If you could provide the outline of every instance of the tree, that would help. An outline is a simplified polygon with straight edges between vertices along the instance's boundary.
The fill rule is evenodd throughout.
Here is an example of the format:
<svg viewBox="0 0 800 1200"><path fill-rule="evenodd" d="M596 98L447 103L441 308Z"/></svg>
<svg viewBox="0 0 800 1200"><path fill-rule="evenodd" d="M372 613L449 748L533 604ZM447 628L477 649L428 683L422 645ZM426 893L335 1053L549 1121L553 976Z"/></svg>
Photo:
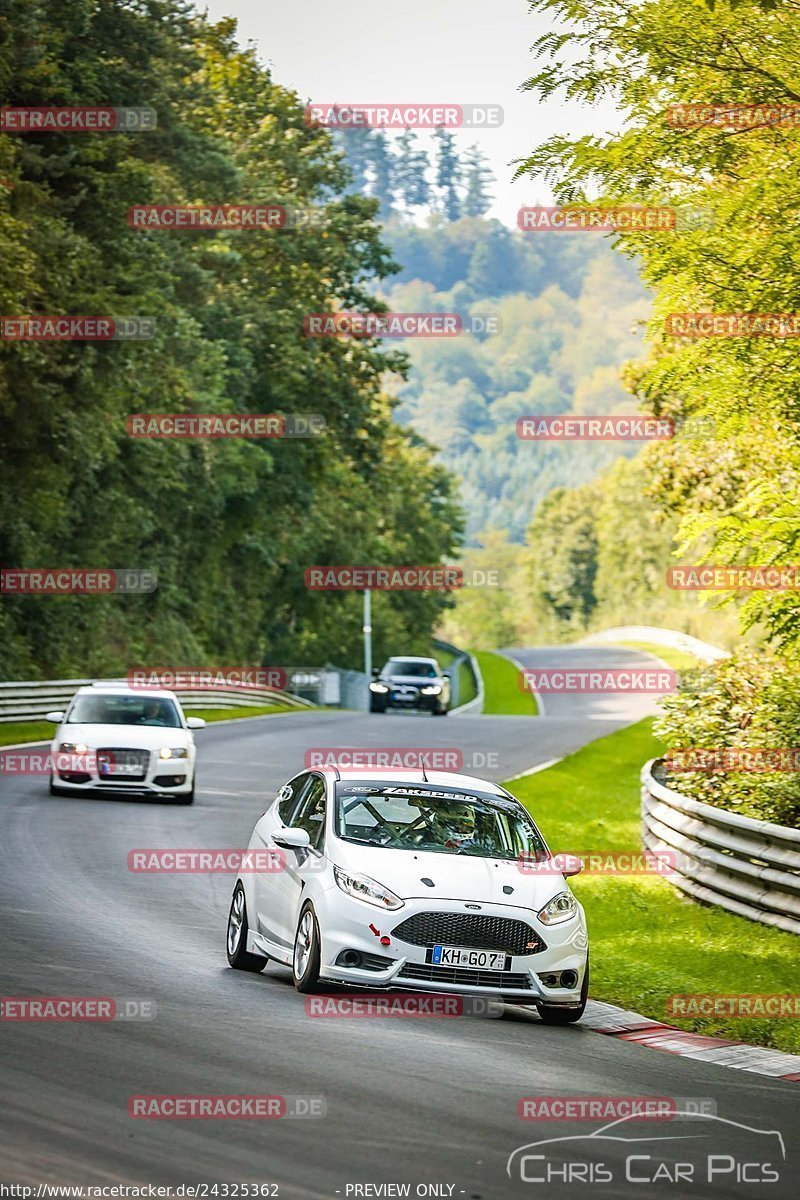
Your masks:
<svg viewBox="0 0 800 1200"><path fill-rule="evenodd" d="M455 147L455 135L446 129L438 128L432 133L437 147L436 172L436 185L439 191L440 207L448 221L456 221L462 214L462 209L459 189L461 181L461 167Z"/></svg>
<svg viewBox="0 0 800 1200"><path fill-rule="evenodd" d="M486 158L477 144L472 144L466 153L463 174L465 186L465 193L462 206L464 215L475 217L482 216L491 206L493 198L489 189L494 180L493 173L486 164Z"/></svg>
<svg viewBox="0 0 800 1200"><path fill-rule="evenodd" d="M655 502L681 520L678 552L683 560L756 565L796 563L800 546L800 399L800 368L794 336L676 337L668 318L675 313L752 314L797 312L800 301L796 263L800 254L800 231L790 215L800 207L800 153L795 132L781 121L695 120L687 100L723 106L797 105L797 5L724 0L662 0L658 4L619 0L534 0L533 7L564 18L569 27L543 35L536 48L545 65L524 86L547 98L560 89L571 98L595 103L612 95L627 118L621 132L601 137L551 137L522 163L519 171L550 178L562 203L597 194L608 203L672 204L679 214L675 231L642 230L618 235L618 246L641 261L643 276L655 292L650 358L628 371L628 384L650 412L679 421L701 418L712 433L647 450ZM800 600L797 591L740 593L729 589L720 599L740 605L745 628L757 623L784 651L796 654L800 644Z"/></svg>
<svg viewBox="0 0 800 1200"><path fill-rule="evenodd" d="M417 146L416 135L409 128L395 140L396 152L394 171L394 177L396 189L406 209L427 206L430 199L430 186L427 175L430 166L427 153L424 149Z"/></svg>

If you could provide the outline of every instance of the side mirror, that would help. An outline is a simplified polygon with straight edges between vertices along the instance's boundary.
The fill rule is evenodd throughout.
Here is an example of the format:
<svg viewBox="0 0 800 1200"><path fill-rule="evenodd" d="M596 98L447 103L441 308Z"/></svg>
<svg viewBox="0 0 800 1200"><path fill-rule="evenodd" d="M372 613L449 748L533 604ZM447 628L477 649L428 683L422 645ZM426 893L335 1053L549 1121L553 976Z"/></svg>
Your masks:
<svg viewBox="0 0 800 1200"><path fill-rule="evenodd" d="M560 866L562 875L566 878L575 876L582 872L584 865L583 860L576 855L567 853L557 854L556 859Z"/></svg>
<svg viewBox="0 0 800 1200"><path fill-rule="evenodd" d="M374 678L378 678L380 674L380 668L374 667L372 669L372 677Z"/></svg>
<svg viewBox="0 0 800 1200"><path fill-rule="evenodd" d="M65 715L65 711L51 711L45 714L45 718L46 720L59 725L64 719Z"/></svg>
<svg viewBox="0 0 800 1200"><path fill-rule="evenodd" d="M194 717L185 718L188 729L200 729L205 727L206 723L205 719Z"/></svg>
<svg viewBox="0 0 800 1200"><path fill-rule="evenodd" d="M273 839L276 845L282 848L296 850L301 850L308 849L310 845L310 840L308 832L302 828L294 827L288 827L278 831L273 834Z"/></svg>

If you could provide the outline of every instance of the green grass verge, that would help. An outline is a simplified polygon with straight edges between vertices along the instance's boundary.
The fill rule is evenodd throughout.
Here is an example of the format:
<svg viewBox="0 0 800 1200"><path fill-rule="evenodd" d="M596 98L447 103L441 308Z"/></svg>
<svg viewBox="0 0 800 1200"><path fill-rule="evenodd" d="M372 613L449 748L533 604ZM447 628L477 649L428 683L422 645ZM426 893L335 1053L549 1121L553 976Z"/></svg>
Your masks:
<svg viewBox="0 0 800 1200"><path fill-rule="evenodd" d="M33 743L51 740L56 728L53 723L46 721L15 722L0 723L0 747L20 743ZM208 722L212 722L241 717L253 717L276 713L285 713L297 711L314 711L303 709L297 709L281 704L276 704L247 709L184 709L186 716L200 717Z"/></svg>
<svg viewBox="0 0 800 1200"><path fill-rule="evenodd" d="M287 705L275 704L250 708L220 708L216 709L198 708L188 708L184 710L186 717L199 717L210 723L218 721L253 717L281 713L301 711L315 711L303 708L296 709Z"/></svg>
<svg viewBox="0 0 800 1200"><path fill-rule="evenodd" d="M672 669L679 671L696 669L704 665L701 661L684 651L666 646L641 642L619 642L618 644L627 648L643 651L654 655L662 660Z"/></svg>
<svg viewBox="0 0 800 1200"><path fill-rule="evenodd" d="M47 721L22 721L20 722L7 722L0 723L0 746L12 745L17 743L51 741L57 725Z"/></svg>
<svg viewBox="0 0 800 1200"><path fill-rule="evenodd" d="M483 713L492 715L520 715L535 716L539 713L536 699L530 691L523 692L518 685L519 669L508 659L495 653L486 651L473 651L483 678L484 688Z"/></svg>
<svg viewBox="0 0 800 1200"><path fill-rule="evenodd" d="M463 659L459 659L453 691L458 698L458 705L466 704L477 697L477 685L469 662ZM430 653L439 663L443 670L451 672L453 662L457 660L453 654L442 647L434 646Z"/></svg>
<svg viewBox="0 0 800 1200"><path fill-rule="evenodd" d="M591 941L593 998L620 1005L679 1028L800 1053L800 1022L791 1019L675 1018L667 1013L666 1000L672 994L712 993L729 994L796 993L799 938L691 901L661 878L644 876L615 877L579 876L569 882L586 911ZM639 773L644 762L664 751L648 720L596 741L548 770L509 783L510 789L531 811L553 851L629 850L641 847Z"/></svg>

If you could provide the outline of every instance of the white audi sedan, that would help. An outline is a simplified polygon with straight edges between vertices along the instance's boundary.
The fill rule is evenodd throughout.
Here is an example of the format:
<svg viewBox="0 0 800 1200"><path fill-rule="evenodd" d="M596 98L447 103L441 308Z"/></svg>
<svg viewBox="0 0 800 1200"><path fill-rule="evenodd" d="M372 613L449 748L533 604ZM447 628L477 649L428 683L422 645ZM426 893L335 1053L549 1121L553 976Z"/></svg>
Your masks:
<svg viewBox="0 0 800 1200"><path fill-rule="evenodd" d="M196 750L192 730L204 727L205 721L199 718L186 718L175 694L167 690L138 690L123 684L104 684L80 687L66 710L49 712L46 717L59 725L50 749L54 766L50 778L50 792L54 795L76 794L80 792L102 792L110 794L170 798L180 804L192 804L195 793Z"/></svg>
<svg viewBox="0 0 800 1200"><path fill-rule="evenodd" d="M296 988L303 993L318 990L322 981L370 988L489 995L536 1007L546 1023L563 1024L580 1020L586 1004L589 974L586 918L533 821L518 800L500 786L471 777L442 772L340 771L335 767L300 773L284 785L256 824L249 845L252 870L242 871L234 887L227 932L227 959L233 968L260 972L270 959L291 967ZM570 860L570 875L580 870L580 860Z"/></svg>

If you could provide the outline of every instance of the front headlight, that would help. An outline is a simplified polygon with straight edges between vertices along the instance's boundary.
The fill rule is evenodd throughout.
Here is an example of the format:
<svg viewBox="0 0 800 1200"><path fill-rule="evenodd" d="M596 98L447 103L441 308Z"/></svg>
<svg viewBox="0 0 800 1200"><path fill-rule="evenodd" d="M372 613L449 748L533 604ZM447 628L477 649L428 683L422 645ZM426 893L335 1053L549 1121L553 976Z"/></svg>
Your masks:
<svg viewBox="0 0 800 1200"><path fill-rule="evenodd" d="M159 758L163 760L178 759L188 758L188 749L184 747L173 748L165 747L160 750Z"/></svg>
<svg viewBox="0 0 800 1200"><path fill-rule="evenodd" d="M421 692L424 695L435 695L440 693L442 689L440 685L430 685L422 687Z"/></svg>
<svg viewBox="0 0 800 1200"><path fill-rule="evenodd" d="M546 925L556 925L567 921L576 915L578 908L577 902L571 892L563 891L554 896L538 913L538 919Z"/></svg>
<svg viewBox="0 0 800 1200"><path fill-rule="evenodd" d="M377 693L385 693L389 691L389 688L384 684L376 681L369 684L370 690Z"/></svg>
<svg viewBox="0 0 800 1200"><path fill-rule="evenodd" d="M59 747L59 751L65 753L72 753L80 755L85 755L88 751L88 746L83 743L62 742Z"/></svg>
<svg viewBox="0 0 800 1200"><path fill-rule="evenodd" d="M405 902L387 888L371 878L361 875L351 875L335 865L334 870L335 880L342 891L355 898L384 909L399 909Z"/></svg>

